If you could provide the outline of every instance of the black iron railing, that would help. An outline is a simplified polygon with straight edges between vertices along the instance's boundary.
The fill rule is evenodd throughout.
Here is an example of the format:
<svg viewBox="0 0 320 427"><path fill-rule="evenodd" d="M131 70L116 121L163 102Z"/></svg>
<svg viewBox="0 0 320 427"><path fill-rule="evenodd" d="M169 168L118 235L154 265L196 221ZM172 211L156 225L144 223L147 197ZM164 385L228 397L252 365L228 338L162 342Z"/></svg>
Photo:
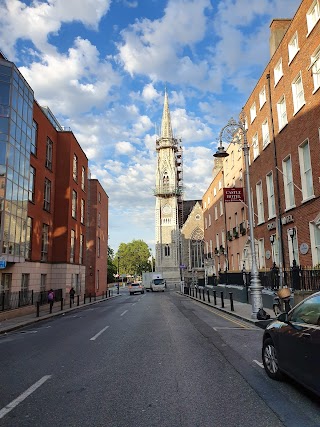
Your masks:
<svg viewBox="0 0 320 427"><path fill-rule="evenodd" d="M38 292L34 292L32 289L31 291L27 291L11 292L7 291L0 293L0 311L5 311L36 304L39 301L40 305L48 303L48 291ZM55 297L55 301L60 301L62 298L62 289L54 289Z"/></svg>

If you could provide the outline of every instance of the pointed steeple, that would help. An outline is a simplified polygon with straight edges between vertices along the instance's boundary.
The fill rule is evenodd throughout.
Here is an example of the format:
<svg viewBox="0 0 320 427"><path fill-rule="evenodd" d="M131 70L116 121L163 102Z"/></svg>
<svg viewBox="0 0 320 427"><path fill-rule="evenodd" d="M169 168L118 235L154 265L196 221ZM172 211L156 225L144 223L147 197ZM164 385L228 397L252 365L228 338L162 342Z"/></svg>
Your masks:
<svg viewBox="0 0 320 427"><path fill-rule="evenodd" d="M163 138L172 139L173 137L171 124L170 109L169 111L168 95L166 89L165 90L165 94L163 112L161 128L161 138Z"/></svg>

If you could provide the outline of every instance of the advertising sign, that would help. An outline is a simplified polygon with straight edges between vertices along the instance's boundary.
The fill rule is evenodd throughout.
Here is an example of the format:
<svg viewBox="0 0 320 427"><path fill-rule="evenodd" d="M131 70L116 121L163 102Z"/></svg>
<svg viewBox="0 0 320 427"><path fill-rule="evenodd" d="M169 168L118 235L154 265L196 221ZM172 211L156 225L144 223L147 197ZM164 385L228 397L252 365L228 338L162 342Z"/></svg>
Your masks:
<svg viewBox="0 0 320 427"><path fill-rule="evenodd" d="M235 188L225 188L223 189L224 193L224 202L244 202L244 198L243 189L242 187L237 188L233 187Z"/></svg>

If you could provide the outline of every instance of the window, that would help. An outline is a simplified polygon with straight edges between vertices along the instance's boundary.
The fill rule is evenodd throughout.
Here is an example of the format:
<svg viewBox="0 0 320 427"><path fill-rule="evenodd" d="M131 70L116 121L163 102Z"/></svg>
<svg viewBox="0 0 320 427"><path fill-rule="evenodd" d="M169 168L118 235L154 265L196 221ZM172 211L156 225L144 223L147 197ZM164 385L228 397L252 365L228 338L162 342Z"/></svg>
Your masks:
<svg viewBox="0 0 320 427"><path fill-rule="evenodd" d="M270 142L269 127L268 123L268 119L264 119L266 120L262 123L262 130L263 148L265 148Z"/></svg>
<svg viewBox="0 0 320 427"><path fill-rule="evenodd" d="M37 152L37 142L38 130L38 126L36 122L34 120L33 123L32 127L31 148L31 153L36 156Z"/></svg>
<svg viewBox="0 0 320 427"><path fill-rule="evenodd" d="M215 218L216 221L218 218L218 209L217 204L214 208Z"/></svg>
<svg viewBox="0 0 320 427"><path fill-rule="evenodd" d="M96 279L96 289L98 290L99 288L100 274L99 270L97 270Z"/></svg>
<svg viewBox="0 0 320 427"><path fill-rule="evenodd" d="M79 263L82 264L83 262L83 257L84 241L84 235L82 234L80 234L80 240L79 257Z"/></svg>
<svg viewBox="0 0 320 427"><path fill-rule="evenodd" d="M208 221L208 225L211 226L211 215L209 212Z"/></svg>
<svg viewBox="0 0 320 427"><path fill-rule="evenodd" d="M31 259L32 245L32 236L33 224L33 220L31 217L27 217L27 225L26 240L25 253L25 257L28 261L29 260Z"/></svg>
<svg viewBox="0 0 320 427"><path fill-rule="evenodd" d="M49 229L49 225L45 224L43 224L42 229L42 235L41 254L41 260L42 262L46 262L48 259L48 239Z"/></svg>
<svg viewBox="0 0 320 427"><path fill-rule="evenodd" d="M213 196L215 197L217 193L216 187L214 187L213 192Z"/></svg>
<svg viewBox="0 0 320 427"><path fill-rule="evenodd" d="M170 256L170 247L167 243L164 248L164 256Z"/></svg>
<svg viewBox="0 0 320 427"><path fill-rule="evenodd" d="M207 229L208 225L207 217L205 217L205 229Z"/></svg>
<svg viewBox="0 0 320 427"><path fill-rule="evenodd" d="M302 186L302 190L303 200L305 200L313 196L314 196L313 182L311 162L310 153L309 142L308 140L302 144L299 148L299 155L300 173Z"/></svg>
<svg viewBox="0 0 320 427"><path fill-rule="evenodd" d="M275 203L274 188L273 177L273 173L271 172L267 175L266 180L267 187L268 207L268 219L273 218L274 218L276 214Z"/></svg>
<svg viewBox="0 0 320 427"><path fill-rule="evenodd" d="M222 216L224 212L223 209L223 202L221 199L219 203L220 207L220 216Z"/></svg>
<svg viewBox="0 0 320 427"><path fill-rule="evenodd" d="M53 142L49 139L51 138L47 138L46 151L46 158L45 165L48 169L52 170L52 166L53 150Z"/></svg>
<svg viewBox="0 0 320 427"><path fill-rule="evenodd" d="M100 257L100 237L98 237L97 240L97 256Z"/></svg>
<svg viewBox="0 0 320 427"><path fill-rule="evenodd" d="M261 91L260 91L259 96L259 100L260 110L262 107L266 102L266 94L265 85Z"/></svg>
<svg viewBox="0 0 320 427"><path fill-rule="evenodd" d="M20 296L24 302L25 299L26 301L28 297L29 286L30 274L26 273L22 273L21 278L21 294Z"/></svg>
<svg viewBox="0 0 320 427"><path fill-rule="evenodd" d="M288 248L290 265L293 265L293 261L295 260L296 264L299 265L299 251L298 246L297 231L296 227L291 229L287 229ZM293 230L293 235L290 235L291 230Z"/></svg>
<svg viewBox="0 0 320 427"><path fill-rule="evenodd" d="M294 107L294 113L295 113L300 110L303 105L305 105L304 91L302 82L301 71L298 76L295 79L292 84L292 91Z"/></svg>
<svg viewBox="0 0 320 427"><path fill-rule="evenodd" d="M84 224L85 212L85 203L84 199L81 199L80 214L80 220L82 224Z"/></svg>
<svg viewBox="0 0 320 427"><path fill-rule="evenodd" d="M283 95L278 102L277 105L278 120L279 126L279 132L287 123L287 118L286 105L285 96Z"/></svg>
<svg viewBox="0 0 320 427"><path fill-rule="evenodd" d="M276 86L279 81L283 75L282 62L282 58L280 58L280 59L276 65L274 69L274 85Z"/></svg>
<svg viewBox="0 0 320 427"><path fill-rule="evenodd" d="M276 236L277 235L273 234L273 244L271 244L271 250L272 258L272 262L276 264L277 265L279 265L279 259L280 261L279 254L279 241Z"/></svg>
<svg viewBox="0 0 320 427"><path fill-rule="evenodd" d="M34 202L35 200L35 187L36 171L34 167L30 166L30 173L29 190L29 200L30 202Z"/></svg>
<svg viewBox="0 0 320 427"><path fill-rule="evenodd" d="M234 166L234 151L232 151L230 155L231 167L232 169Z"/></svg>
<svg viewBox="0 0 320 427"><path fill-rule="evenodd" d="M73 180L77 182L78 178L78 158L75 153L73 156Z"/></svg>
<svg viewBox="0 0 320 427"><path fill-rule="evenodd" d="M294 189L293 179L292 168L292 163L290 155L289 157L284 160L283 163L283 178L284 182L285 198L286 208L287 210L295 206Z"/></svg>
<svg viewBox="0 0 320 427"><path fill-rule="evenodd" d="M208 198L208 206L209 206L211 201L210 196Z"/></svg>
<svg viewBox="0 0 320 427"><path fill-rule="evenodd" d="M264 243L264 239L259 239L258 242L258 249L259 267L260 269L265 268L265 254Z"/></svg>
<svg viewBox="0 0 320 427"><path fill-rule="evenodd" d="M102 193L98 192L98 202L101 203L101 194Z"/></svg>
<svg viewBox="0 0 320 427"><path fill-rule="evenodd" d="M289 63L290 63L298 52L299 50L298 40L298 36L297 31L292 38L288 45L288 49Z"/></svg>
<svg viewBox="0 0 320 427"><path fill-rule="evenodd" d="M70 241L70 263L74 263L75 259L75 230L71 230Z"/></svg>
<svg viewBox="0 0 320 427"><path fill-rule="evenodd" d="M264 222L264 213L263 194L262 183L261 181L256 184L256 190L257 206L258 218L258 222L259 224Z"/></svg>
<svg viewBox="0 0 320 427"><path fill-rule="evenodd" d="M219 180L218 187L219 191L220 190L222 189L222 182L223 181Z"/></svg>
<svg viewBox="0 0 320 427"><path fill-rule="evenodd" d="M86 167L82 166L81 173L81 188L84 192L85 190L85 168Z"/></svg>
<svg viewBox="0 0 320 427"><path fill-rule="evenodd" d="M252 140L253 152L253 159L257 158L259 154L259 146L258 139L258 135L257 133L253 136Z"/></svg>
<svg viewBox="0 0 320 427"><path fill-rule="evenodd" d="M8 295L11 291L12 279L12 273L3 273L2 272L1 277L0 294L4 293Z"/></svg>
<svg viewBox="0 0 320 427"><path fill-rule="evenodd" d="M250 108L250 115L251 123L253 122L256 116L256 105L254 102Z"/></svg>
<svg viewBox="0 0 320 427"><path fill-rule="evenodd" d="M314 91L316 91L320 86L320 45L316 50L311 57L311 66L310 66L313 78L314 87Z"/></svg>
<svg viewBox="0 0 320 427"><path fill-rule="evenodd" d="M319 19L320 15L319 8L319 4L318 0L315 0L312 4L306 16L307 20L308 33L310 33L316 24Z"/></svg>
<svg viewBox="0 0 320 427"><path fill-rule="evenodd" d="M44 210L49 211L50 211L51 203L51 182L49 179L45 178L44 185L44 202L43 206Z"/></svg>
<svg viewBox="0 0 320 427"><path fill-rule="evenodd" d="M76 219L77 211L77 193L74 189L72 192L72 216L75 220Z"/></svg>
<svg viewBox="0 0 320 427"><path fill-rule="evenodd" d="M41 274L40 283L40 292L45 292L46 290L46 284L47 278L47 274Z"/></svg>
<svg viewBox="0 0 320 427"><path fill-rule="evenodd" d="M100 229L101 225L101 214L102 213L98 212L98 226Z"/></svg>

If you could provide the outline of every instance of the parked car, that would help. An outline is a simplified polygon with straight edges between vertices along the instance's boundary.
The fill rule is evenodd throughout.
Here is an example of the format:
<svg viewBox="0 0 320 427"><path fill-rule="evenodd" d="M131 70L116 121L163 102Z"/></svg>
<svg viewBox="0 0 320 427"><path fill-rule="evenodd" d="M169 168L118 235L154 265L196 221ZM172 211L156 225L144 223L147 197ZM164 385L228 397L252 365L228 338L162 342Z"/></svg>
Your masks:
<svg viewBox="0 0 320 427"><path fill-rule="evenodd" d="M272 322L266 327L263 337L262 358L264 367L269 377L276 380L282 379L283 372L319 396L320 396L320 365L319 361L320 349L320 291L303 300L288 313L281 313L276 320Z"/></svg>
<svg viewBox="0 0 320 427"><path fill-rule="evenodd" d="M144 287L141 282L135 282L129 285L129 292L131 296L137 292L141 292L139 293L144 294Z"/></svg>

